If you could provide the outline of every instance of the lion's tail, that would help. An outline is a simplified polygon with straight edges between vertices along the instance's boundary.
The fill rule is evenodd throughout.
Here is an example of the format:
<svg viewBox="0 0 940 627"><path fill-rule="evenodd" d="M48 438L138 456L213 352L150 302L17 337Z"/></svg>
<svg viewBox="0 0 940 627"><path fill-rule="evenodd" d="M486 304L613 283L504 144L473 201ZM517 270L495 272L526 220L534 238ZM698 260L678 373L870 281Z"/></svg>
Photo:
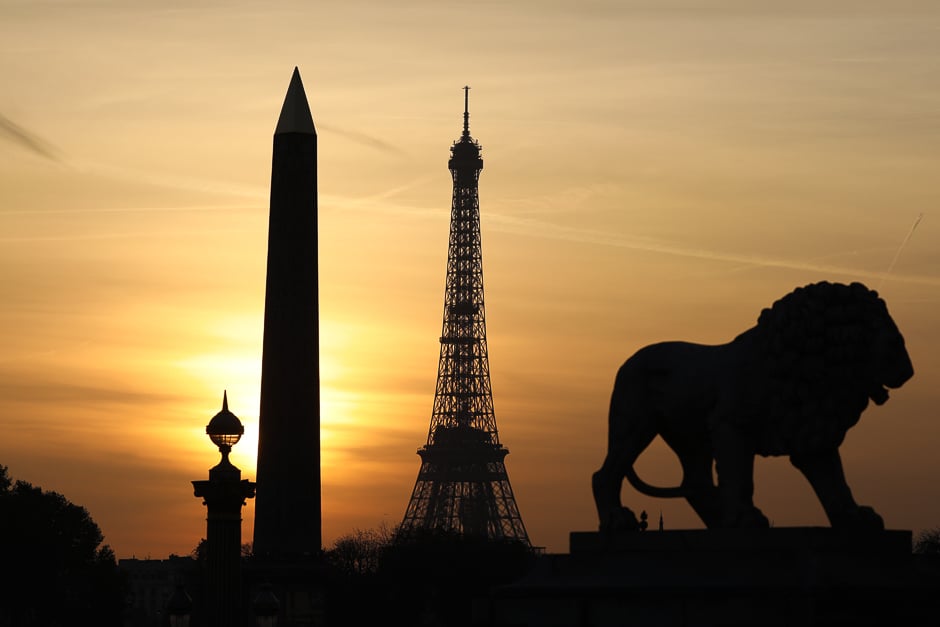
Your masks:
<svg viewBox="0 0 940 627"><path fill-rule="evenodd" d="M673 498L686 496L685 490L680 486L667 488L652 486L640 479L632 465L625 470L625 476L633 488L645 495L658 498Z"/></svg>

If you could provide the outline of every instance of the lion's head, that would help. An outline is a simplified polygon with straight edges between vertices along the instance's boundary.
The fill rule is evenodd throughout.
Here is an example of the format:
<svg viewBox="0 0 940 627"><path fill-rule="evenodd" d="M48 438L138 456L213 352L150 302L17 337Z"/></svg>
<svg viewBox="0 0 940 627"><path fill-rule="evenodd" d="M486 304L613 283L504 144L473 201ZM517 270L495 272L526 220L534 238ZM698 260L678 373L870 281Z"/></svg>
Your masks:
<svg viewBox="0 0 940 627"><path fill-rule="evenodd" d="M756 328L757 342L767 373L768 390L761 391L768 409L757 452L763 455L791 454L840 444L847 429L855 424L871 399L880 406L889 398L887 388L898 388L914 374L903 338L878 294L860 283L844 284L821 282L796 289L762 311Z"/></svg>

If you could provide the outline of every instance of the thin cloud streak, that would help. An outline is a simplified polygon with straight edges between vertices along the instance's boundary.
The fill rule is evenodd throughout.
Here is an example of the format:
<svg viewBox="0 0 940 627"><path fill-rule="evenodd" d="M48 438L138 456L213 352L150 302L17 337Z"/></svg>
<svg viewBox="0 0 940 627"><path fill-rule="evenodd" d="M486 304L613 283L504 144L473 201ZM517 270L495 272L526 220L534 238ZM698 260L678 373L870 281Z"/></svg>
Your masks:
<svg viewBox="0 0 940 627"><path fill-rule="evenodd" d="M499 232L580 243L601 245L689 258L740 264L751 267L767 267L852 276L867 279L884 279L889 272L876 272L845 266L773 257L741 254L682 246L660 241L632 239L610 232L561 226L536 220L491 213L484 220ZM414 207L392 206L385 204L380 207L371 207L374 211L386 214L439 219L439 211ZM940 286L940 277L908 274L891 274L891 279L900 282L933 286ZM336 198L332 199L334 204L362 208L367 199Z"/></svg>
<svg viewBox="0 0 940 627"><path fill-rule="evenodd" d="M192 399L185 396L115 388L115 387L100 387L70 383L63 383L37 378L29 379L12 372L12 383L10 379L11 373L6 373L5 381L0 384L0 393L6 402L17 403L33 403L38 398L51 405L59 403L63 405L86 405L99 406L103 404L129 406L151 406L168 403L188 401Z"/></svg>
<svg viewBox="0 0 940 627"><path fill-rule="evenodd" d="M370 147L382 152L390 154L403 155L407 154L404 150L394 145L376 137L364 133L342 129L320 123L318 123L316 128L320 131L324 131L335 134L362 145Z"/></svg>
<svg viewBox="0 0 940 627"><path fill-rule="evenodd" d="M81 172L98 174L123 180L181 190L199 192L223 194L230 196L237 196L267 201L269 191L267 187L240 184L230 181L211 180L204 178L193 178L173 174L157 173L96 162L84 162L73 164Z"/></svg>
<svg viewBox="0 0 940 627"><path fill-rule="evenodd" d="M140 213L189 212L220 212L258 210L257 206L240 205L201 205L179 206L133 207L91 208L80 208L76 209L64 208L43 209L39 210L29 209L17 209L0 211L0 216L13 215L78 214Z"/></svg>
<svg viewBox="0 0 940 627"><path fill-rule="evenodd" d="M740 254L678 246L673 244L658 242L632 240L613 233L559 226L502 215L490 215L488 219L495 223L500 231L509 233L584 243L602 245L690 258L742 264L757 267L769 267L834 274L841 274L869 279L883 279L887 272L873 272L849 267L780 258ZM917 275L892 275L892 279L897 281L934 286L940 286L940 277Z"/></svg>
<svg viewBox="0 0 940 627"><path fill-rule="evenodd" d="M168 230L163 232L147 231L133 231L106 233L93 233L53 236L0 237L1 243L50 242L64 242L83 241L112 240L132 238L157 239L172 237L177 239L183 236L190 237L196 236L245 233L252 232L250 228L227 228L223 229L213 226L208 226L204 229L183 231L179 229Z"/></svg>
<svg viewBox="0 0 940 627"><path fill-rule="evenodd" d="M0 136L28 151L43 158L56 162L62 162L59 152L51 143L43 139L38 135L17 124L2 114L0 114Z"/></svg>
<svg viewBox="0 0 940 627"><path fill-rule="evenodd" d="M386 202L379 205L373 204L379 201L384 201L401 193L429 183L436 180L437 176L425 175L377 193L360 197L354 197L347 195L340 195L320 194L320 207L340 208L350 210L365 209L388 215L408 217L409 216L432 215L436 216L440 215L440 211L414 207L407 207L400 205L392 205Z"/></svg>

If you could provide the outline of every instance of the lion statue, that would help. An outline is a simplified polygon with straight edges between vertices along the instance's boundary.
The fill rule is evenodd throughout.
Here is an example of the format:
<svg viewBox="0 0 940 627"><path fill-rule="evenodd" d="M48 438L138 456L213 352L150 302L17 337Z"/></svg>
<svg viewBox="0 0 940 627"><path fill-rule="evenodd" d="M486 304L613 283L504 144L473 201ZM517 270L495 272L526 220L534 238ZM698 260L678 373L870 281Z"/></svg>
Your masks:
<svg viewBox="0 0 940 627"><path fill-rule="evenodd" d="M833 528L884 529L882 518L870 507L857 505L844 476L839 448L848 429L857 422L871 399L879 406L888 400L888 388L898 388L914 375L903 338L879 295L860 283L844 284L820 282L795 289L760 314L757 325L722 346L667 341L642 348L623 364L617 374L610 404L607 457L591 481L602 531L631 530L639 526L633 511L621 505L620 494L624 477L637 491L652 497L684 497L708 528L768 527L768 520L753 503L753 468L755 456L788 455L792 464L808 478ZM640 479L634 469L634 462L658 434L676 454L684 475L678 487L653 487ZM717 474L717 486L712 475L713 463Z"/></svg>

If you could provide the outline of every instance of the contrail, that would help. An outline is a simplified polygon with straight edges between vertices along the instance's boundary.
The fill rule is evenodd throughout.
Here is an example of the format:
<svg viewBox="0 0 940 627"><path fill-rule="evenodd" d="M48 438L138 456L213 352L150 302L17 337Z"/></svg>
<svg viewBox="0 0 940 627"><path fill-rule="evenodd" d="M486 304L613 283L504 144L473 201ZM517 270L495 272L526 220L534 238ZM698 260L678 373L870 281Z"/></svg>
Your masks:
<svg viewBox="0 0 940 627"><path fill-rule="evenodd" d="M882 276L876 291L880 291L885 279L892 271L899 258L901 253L908 243L918 225L921 221L925 213L921 212L917 216L910 229L898 248L886 271Z"/></svg>
<svg viewBox="0 0 940 627"><path fill-rule="evenodd" d="M0 136L40 156L53 161L61 161L58 150L49 143L34 133L17 124L2 114L0 114Z"/></svg>
<svg viewBox="0 0 940 627"><path fill-rule="evenodd" d="M350 140L373 148L383 152L401 155L407 154L402 149L394 145L384 141L374 136L354 131L343 129L321 124L317 124L317 128L332 133L342 136Z"/></svg>
<svg viewBox="0 0 940 627"><path fill-rule="evenodd" d="M781 268L821 273L855 276L873 281L884 278L885 274L851 267L795 260L781 257L771 257L695 248L659 240L623 237L614 232L562 226L536 220L501 214L490 214L489 221L500 231L534 237L540 237L645 251L695 259L728 262L750 266ZM894 277L898 281L936 286L940 285L940 277L907 274Z"/></svg>

